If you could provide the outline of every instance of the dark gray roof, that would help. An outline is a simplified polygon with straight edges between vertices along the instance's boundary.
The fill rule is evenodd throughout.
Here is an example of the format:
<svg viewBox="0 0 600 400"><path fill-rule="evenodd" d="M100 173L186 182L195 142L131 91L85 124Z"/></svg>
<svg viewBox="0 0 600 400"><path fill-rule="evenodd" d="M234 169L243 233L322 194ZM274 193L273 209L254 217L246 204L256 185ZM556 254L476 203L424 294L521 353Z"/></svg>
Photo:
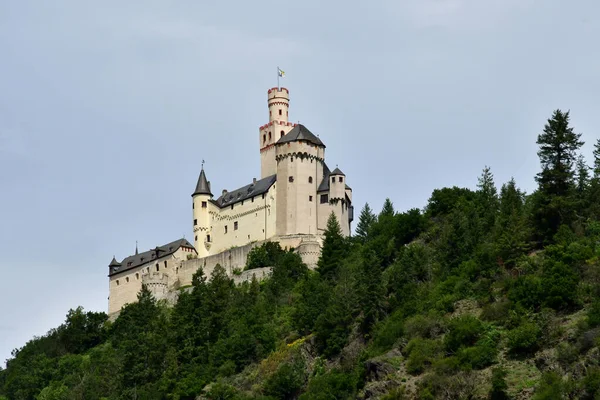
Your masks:
<svg viewBox="0 0 600 400"><path fill-rule="evenodd" d="M207 194L212 196L212 195L209 182L208 182L204 171L203 167L199 176L196 188L193 194L191 195L193 196L201 194Z"/></svg>
<svg viewBox="0 0 600 400"><path fill-rule="evenodd" d="M329 189L329 178L331 173L329 169L325 163L323 163L323 179L320 184L317 190L317 192L326 191L330 190Z"/></svg>
<svg viewBox="0 0 600 400"><path fill-rule="evenodd" d="M340 169L336 167L332 173L331 171L331 175L342 175L346 176L345 175Z"/></svg>
<svg viewBox="0 0 600 400"><path fill-rule="evenodd" d="M277 144L287 143L297 141L307 141L319 146L326 147L320 139L311 132L304 126L300 124L298 124L285 135L279 139L276 143Z"/></svg>
<svg viewBox="0 0 600 400"><path fill-rule="evenodd" d="M177 251L181 247L193 248L195 252L194 246L185 239L180 239L162 246L158 246L151 250L127 257L119 264L119 266L109 265L109 276L115 275L151 262L161 257L172 254ZM117 261L113 258L115 262Z"/></svg>
<svg viewBox="0 0 600 400"><path fill-rule="evenodd" d="M272 175L230 192L227 192L214 201L213 203L222 208L267 192L272 185L276 182L277 175Z"/></svg>
<svg viewBox="0 0 600 400"><path fill-rule="evenodd" d="M121 266L121 263L120 263L116 260L114 256L113 257L113 258L110 264L109 263L109 267L117 267Z"/></svg>

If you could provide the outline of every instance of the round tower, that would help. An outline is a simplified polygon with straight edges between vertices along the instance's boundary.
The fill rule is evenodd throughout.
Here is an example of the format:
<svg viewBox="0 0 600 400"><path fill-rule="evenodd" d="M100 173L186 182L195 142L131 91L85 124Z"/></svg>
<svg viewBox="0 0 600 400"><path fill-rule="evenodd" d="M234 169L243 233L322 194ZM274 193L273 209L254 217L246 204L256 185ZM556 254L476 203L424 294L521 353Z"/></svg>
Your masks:
<svg viewBox="0 0 600 400"><path fill-rule="evenodd" d="M210 201L213 196L210 187L210 183L207 179L203 168L202 168L195 191L192 195L193 205L193 221L194 245L199 257L204 257L208 256L211 245L210 226L210 218L209 209Z"/></svg>
<svg viewBox="0 0 600 400"><path fill-rule="evenodd" d="M317 234L317 189L322 178L319 174L320 166L323 161L322 156L325 146L318 137L313 134L303 125L298 124L275 144L277 170L276 227L276 234L279 236L299 234Z"/></svg>
<svg viewBox="0 0 600 400"><path fill-rule="evenodd" d="M292 129L293 125L288 121L289 115L289 90L283 87L279 88L275 87L268 90L268 98L269 122L259 128L259 146L261 157L261 178L265 178L276 173L274 144Z"/></svg>
<svg viewBox="0 0 600 400"><path fill-rule="evenodd" d="M329 174L329 200L332 209L340 225L342 232L345 236L349 236L349 205L346 196L346 175L337 167Z"/></svg>

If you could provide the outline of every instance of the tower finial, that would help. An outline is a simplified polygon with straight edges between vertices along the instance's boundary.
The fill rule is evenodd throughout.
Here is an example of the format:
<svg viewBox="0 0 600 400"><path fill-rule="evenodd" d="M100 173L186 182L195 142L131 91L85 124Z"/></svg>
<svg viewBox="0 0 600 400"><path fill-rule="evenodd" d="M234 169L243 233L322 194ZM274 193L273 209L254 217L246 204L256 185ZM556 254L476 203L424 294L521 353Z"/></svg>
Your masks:
<svg viewBox="0 0 600 400"><path fill-rule="evenodd" d="M138 255L138 242L136 239L136 242L135 255Z"/></svg>
<svg viewBox="0 0 600 400"><path fill-rule="evenodd" d="M205 161L203 158L201 164L201 169L203 170L204 165Z"/></svg>

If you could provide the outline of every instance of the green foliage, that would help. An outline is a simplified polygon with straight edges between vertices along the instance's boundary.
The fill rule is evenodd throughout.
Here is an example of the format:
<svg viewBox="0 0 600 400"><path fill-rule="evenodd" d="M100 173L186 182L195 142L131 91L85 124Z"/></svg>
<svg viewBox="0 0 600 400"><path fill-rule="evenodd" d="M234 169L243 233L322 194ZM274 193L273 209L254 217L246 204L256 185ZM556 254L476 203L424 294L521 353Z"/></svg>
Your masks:
<svg viewBox="0 0 600 400"><path fill-rule="evenodd" d="M587 317L588 325L591 327L596 327L600 326L600 300L595 300L591 305L587 313Z"/></svg>
<svg viewBox="0 0 600 400"><path fill-rule="evenodd" d="M327 225L324 235L323 245L320 258L318 259L317 270L324 279L332 280L336 278L342 260L346 253L346 242L342 235L340 226L334 213L332 212L328 218Z"/></svg>
<svg viewBox="0 0 600 400"><path fill-rule="evenodd" d="M358 222L355 232L355 236L359 241L364 242L367 238L369 234L371 228L377 219L376 215L375 215L367 202L361 211Z"/></svg>
<svg viewBox="0 0 600 400"><path fill-rule="evenodd" d="M569 389L568 382L563 381L562 377L558 373L554 372L548 372L542 375L542 379L536 389L535 394L533 397L534 400L557 400L562 399L565 394L568 393Z"/></svg>
<svg viewBox="0 0 600 400"><path fill-rule="evenodd" d="M442 343L438 340L434 340L418 338L414 338L406 346L405 351L408 355L408 358L406 366L407 370L410 374L417 375L424 371L426 367L433 364L442 354Z"/></svg>
<svg viewBox="0 0 600 400"><path fill-rule="evenodd" d="M334 370L330 372L322 375L313 377L309 382L307 391L299 397L299 400L345 400L355 398L356 378L354 374Z"/></svg>
<svg viewBox="0 0 600 400"><path fill-rule="evenodd" d="M542 333L540 329L536 324L530 322L526 322L521 325L509 331L507 335L507 344L510 351L514 354L527 354L536 350L539 343L539 339Z"/></svg>
<svg viewBox="0 0 600 400"><path fill-rule="evenodd" d="M265 394L280 399L291 399L296 398L300 389L304 384L306 378L304 368L304 363L297 361L293 363L286 363L281 365L274 374L269 377L265 382L263 388Z"/></svg>
<svg viewBox="0 0 600 400"><path fill-rule="evenodd" d="M456 352L461 347L466 347L474 345L481 336L484 330L483 325L480 320L472 316L468 315L467 316L459 317L451 320L448 326L449 330L444 339L444 346L448 352Z"/></svg>
<svg viewBox="0 0 600 400"><path fill-rule="evenodd" d="M273 242L269 241L259 246L252 248L248 254L246 264L246 270L255 269L255 268L272 267L278 265L281 258L285 253L278 242Z"/></svg>
<svg viewBox="0 0 600 400"><path fill-rule="evenodd" d="M489 395L489 400L508 400L509 398L507 392L508 386L506 382L506 378L507 372L501 367L497 367L492 370L492 383Z"/></svg>

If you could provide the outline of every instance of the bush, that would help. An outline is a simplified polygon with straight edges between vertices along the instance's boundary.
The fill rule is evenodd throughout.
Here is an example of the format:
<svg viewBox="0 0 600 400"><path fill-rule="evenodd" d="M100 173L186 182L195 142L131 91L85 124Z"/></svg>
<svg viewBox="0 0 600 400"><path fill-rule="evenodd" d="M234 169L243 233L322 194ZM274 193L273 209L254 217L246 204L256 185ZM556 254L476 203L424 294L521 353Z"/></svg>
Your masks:
<svg viewBox="0 0 600 400"><path fill-rule="evenodd" d="M508 332L507 337L509 350L514 354L527 354L537 350L538 340L542 333L539 327L535 324L527 322Z"/></svg>
<svg viewBox="0 0 600 400"><path fill-rule="evenodd" d="M484 330L482 322L475 317L468 315L456 318L450 321L449 326L449 330L444 339L444 344L447 351L454 352L458 350L462 346L466 347L474 345L480 337Z"/></svg>
<svg viewBox="0 0 600 400"><path fill-rule="evenodd" d="M442 348L440 341L418 338L414 338L406 346L405 351L408 355L407 365L406 363L407 372L414 375L421 374L427 366L431 365L434 361L440 357Z"/></svg>
<svg viewBox="0 0 600 400"><path fill-rule="evenodd" d="M562 380L562 377L558 373L554 372L548 372L543 375L541 380L535 392L533 399L536 400L549 400L562 399L565 393L568 392L568 384Z"/></svg>
<svg viewBox="0 0 600 400"><path fill-rule="evenodd" d="M550 261L545 266L541 282L541 286L545 305L557 310L571 307L576 304L577 292L577 288L579 277L577 273L569 266L561 262Z"/></svg>
<svg viewBox="0 0 600 400"><path fill-rule="evenodd" d="M323 375L317 376L311 379L306 392L299 397L299 400L321 400L338 399L342 400L354 398L354 394L356 386L356 378L354 374L344 373L336 371L332 371Z"/></svg>
<svg viewBox="0 0 600 400"><path fill-rule="evenodd" d="M485 321L501 323L502 324L507 320L509 316L510 306L510 301L503 298L502 300L492 303L485 305L482 311L480 318Z"/></svg>
<svg viewBox="0 0 600 400"><path fill-rule="evenodd" d="M233 387L229 385L219 382L217 382L211 386L206 395L211 399L218 400L231 400L235 399L237 394L237 390Z"/></svg>
<svg viewBox="0 0 600 400"><path fill-rule="evenodd" d="M505 370L501 367L497 367L492 370L492 386L489 395L490 400L508 400L509 398L506 392L508 386L505 379L507 374Z"/></svg>
<svg viewBox="0 0 600 400"><path fill-rule="evenodd" d="M267 267L273 267L279 264L280 257L285 253L278 242L270 242L270 241L253 248L248 253L246 265L246 270Z"/></svg>
<svg viewBox="0 0 600 400"><path fill-rule="evenodd" d="M588 371L583 381L583 388L585 392L583 398L588 399L593 399L597 397L596 395L600 393L600 368L596 367L591 367Z"/></svg>
<svg viewBox="0 0 600 400"><path fill-rule="evenodd" d="M295 397L304 383L305 379L305 374L303 362L295 362L293 363L286 363L280 366L275 373L266 380L263 387L265 394L281 399L290 399Z"/></svg>
<svg viewBox="0 0 600 400"><path fill-rule="evenodd" d="M576 361L579 355L579 349L575 346L566 342L564 342L559 344L556 348L557 356L557 360L563 368L565 368L575 361Z"/></svg>
<svg viewBox="0 0 600 400"><path fill-rule="evenodd" d="M495 360L497 353L497 348L493 345L486 343L471 347L461 348L457 354L459 362L463 369L482 369L492 364Z"/></svg>
<svg viewBox="0 0 600 400"><path fill-rule="evenodd" d="M518 305L526 309L533 309L541 307L542 288L541 283L539 278L531 275L527 275L525 276L521 276L514 280L510 286L508 294L508 298L516 305Z"/></svg>
<svg viewBox="0 0 600 400"><path fill-rule="evenodd" d="M590 308L587 313L587 317L588 325L591 327L596 327L600 326L600 300L595 300L592 304Z"/></svg>
<svg viewBox="0 0 600 400"><path fill-rule="evenodd" d="M403 318L402 313L398 312L393 314L377 327L375 331L372 347L373 352L379 354L393 347L394 345L403 334L404 330Z"/></svg>
<svg viewBox="0 0 600 400"><path fill-rule="evenodd" d="M440 317L433 313L428 314L430 315L417 315L407 319L405 322L405 330L407 338L410 339L417 337L432 339L437 337L442 334L444 329L442 321Z"/></svg>

